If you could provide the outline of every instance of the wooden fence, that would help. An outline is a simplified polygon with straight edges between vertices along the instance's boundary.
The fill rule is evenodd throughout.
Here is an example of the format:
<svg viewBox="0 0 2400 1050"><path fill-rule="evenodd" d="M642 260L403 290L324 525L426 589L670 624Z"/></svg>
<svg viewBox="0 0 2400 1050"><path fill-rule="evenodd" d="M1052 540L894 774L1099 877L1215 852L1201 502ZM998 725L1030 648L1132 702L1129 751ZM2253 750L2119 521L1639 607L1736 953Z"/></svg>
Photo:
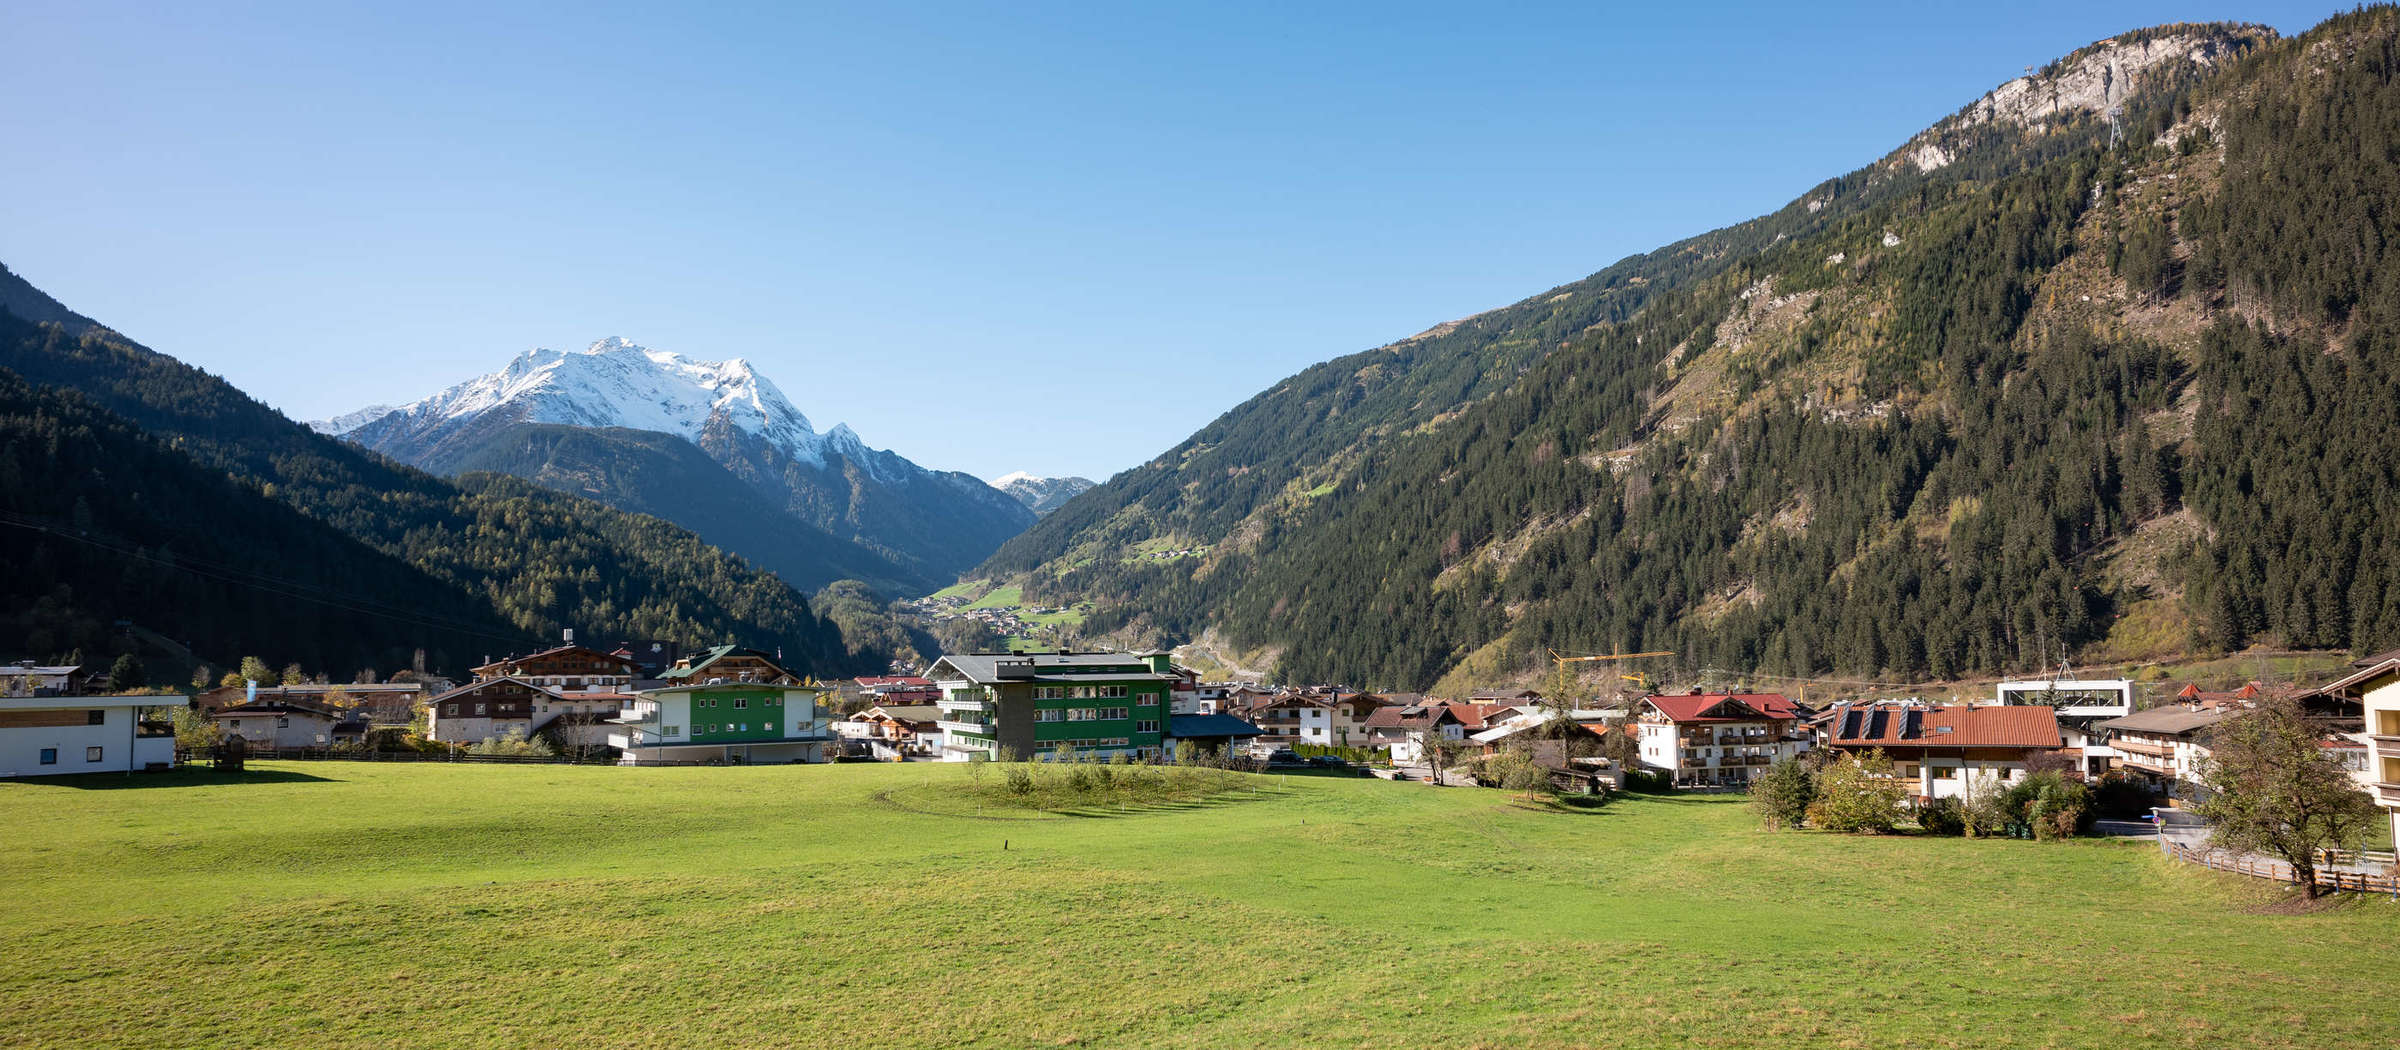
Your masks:
<svg viewBox="0 0 2400 1050"><path fill-rule="evenodd" d="M253 761L307 760L378 762L424 762L510 764L614 765L614 756L592 756L478 755L463 750L450 752L384 751L313 748L274 748L253 745L247 750L246 759ZM215 761L218 757L213 749L177 749L176 762L180 765L201 761ZM647 763L654 764L700 765L704 763Z"/></svg>
<svg viewBox="0 0 2400 1050"><path fill-rule="evenodd" d="M2160 847L2173 859L2214 869L2287 883L2299 882L2292 867L2286 862L2245 855L2230 855L2220 851L2199 850L2162 838ZM2400 877L2388 870L2380 874L2329 869L2321 863L2314 873L2317 885L2340 891L2387 894L2400 901Z"/></svg>

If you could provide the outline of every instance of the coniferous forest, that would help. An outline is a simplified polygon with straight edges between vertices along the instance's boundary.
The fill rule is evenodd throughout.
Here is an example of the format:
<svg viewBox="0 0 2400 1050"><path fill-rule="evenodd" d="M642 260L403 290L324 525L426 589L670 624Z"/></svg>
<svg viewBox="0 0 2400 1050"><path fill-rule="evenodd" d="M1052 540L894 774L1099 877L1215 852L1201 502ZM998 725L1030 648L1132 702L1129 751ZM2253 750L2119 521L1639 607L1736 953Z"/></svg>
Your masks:
<svg viewBox="0 0 2400 1050"><path fill-rule="evenodd" d="M1304 372L1039 523L983 567L1045 601L1097 600L1092 633L1128 642L1176 642L1213 630L1236 647L1272 655L1287 678L1426 689L1457 667L1485 673L1528 669L1545 647L1591 652L1673 649L1684 667L1921 678L2042 669L2073 661L2156 659L2259 645L2362 650L2400 645L2399 286L2382 253L2400 234L2399 17L2378 7L2283 41L2254 26L2162 27L2116 41L2213 40L2214 59L2154 66L2113 134L2099 114L2072 111L2014 130L1966 111L1918 140L1946 146L1950 162L1929 170L1894 157L1816 188L1778 213L1646 255L1516 305ZM1212 547L1207 559L1162 563L1114 554L1158 534Z"/></svg>
<svg viewBox="0 0 2400 1050"><path fill-rule="evenodd" d="M5 584L17 627L37 654L95 659L126 644L118 619L179 643L219 665L246 653L340 671L405 666L424 647L431 670L456 673L488 656L554 642L567 627L596 642L656 638L698 643L733 641L783 652L795 668L825 676L882 666L876 654L850 653L837 626L815 613L793 587L670 524L491 473L446 481L312 432L208 374L86 323L37 325L0 310L0 504L35 557Z"/></svg>

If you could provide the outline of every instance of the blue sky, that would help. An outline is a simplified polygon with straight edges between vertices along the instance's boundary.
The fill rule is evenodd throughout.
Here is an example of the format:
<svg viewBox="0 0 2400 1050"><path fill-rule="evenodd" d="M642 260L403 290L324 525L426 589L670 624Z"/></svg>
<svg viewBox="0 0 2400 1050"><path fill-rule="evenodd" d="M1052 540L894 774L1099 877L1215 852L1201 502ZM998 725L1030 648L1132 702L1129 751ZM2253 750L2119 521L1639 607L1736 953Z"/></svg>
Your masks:
<svg viewBox="0 0 2400 1050"><path fill-rule="evenodd" d="M2099 37L2157 22L2232 19L2299 32L2347 4L2195 3L1454 5L1118 4L627 5L407 4L382 10L15 0L0 10L8 162L0 165L0 261L82 312L228 379L300 419L424 396L536 346L576 348L609 334L707 359L747 356L824 430L837 421L926 465L992 476L1015 469L1102 477L1152 457L1239 401L1302 367L1527 296L1668 241L1775 209L1821 179L1858 167L2000 82Z"/></svg>

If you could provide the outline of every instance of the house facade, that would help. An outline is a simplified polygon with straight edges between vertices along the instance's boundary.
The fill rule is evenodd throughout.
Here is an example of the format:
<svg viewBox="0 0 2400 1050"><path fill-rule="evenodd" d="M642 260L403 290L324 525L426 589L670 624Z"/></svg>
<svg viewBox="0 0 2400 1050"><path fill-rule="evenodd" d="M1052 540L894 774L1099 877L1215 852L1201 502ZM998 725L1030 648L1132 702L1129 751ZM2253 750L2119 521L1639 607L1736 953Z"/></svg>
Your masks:
<svg viewBox="0 0 2400 1050"><path fill-rule="evenodd" d="M78 773L135 771L172 768L175 752L172 731L156 723L144 724L139 717L144 709L184 706L187 696L76 696L0 697L0 779Z"/></svg>
<svg viewBox="0 0 2400 1050"><path fill-rule="evenodd" d="M940 689L945 760L988 760L1005 756L1025 758L1053 752L1062 745L1106 756L1153 757L1163 754L1169 695L1178 678L1166 653L1016 653L946 654L926 672Z"/></svg>
<svg viewBox="0 0 2400 1050"><path fill-rule="evenodd" d="M2321 695L2357 698L2364 710L2363 743L2367 746L2365 782L2370 797L2385 810L2395 835L2400 837L2400 649L2366 658L2355 663L2351 673L2314 691Z"/></svg>
<svg viewBox="0 0 2400 1050"><path fill-rule="evenodd" d="M332 711L312 704L282 699L261 699L255 702L217 709L208 716L226 737L239 736L252 748L293 749L326 748L334 742L334 728L339 717Z"/></svg>
<svg viewBox="0 0 2400 1050"><path fill-rule="evenodd" d="M492 661L472 669L479 680L512 679L561 693L585 691L617 692L630 684L640 672L640 665L632 658L569 643L539 652Z"/></svg>
<svg viewBox="0 0 2400 1050"><path fill-rule="evenodd" d="M826 744L832 737L820 699L827 690L820 686L792 683L786 675L784 684L749 682L711 682L672 686L640 692L621 715L607 723L604 742L620 751L620 764L759 764L821 762Z"/></svg>
<svg viewBox="0 0 2400 1050"><path fill-rule="evenodd" d="M451 744L468 744L515 735L529 736L536 728L536 707L557 695L529 681L504 677L470 682L428 701L428 739Z"/></svg>
<svg viewBox="0 0 2400 1050"><path fill-rule="evenodd" d="M1411 765L1425 762L1425 736L1429 731L1451 741L1464 741L1469 731L1457 708L1447 703L1429 702L1425 703L1379 707L1371 713L1366 724L1364 746L1387 749L1394 764Z"/></svg>
<svg viewBox="0 0 2400 1050"><path fill-rule="evenodd" d="M2176 703L2101 722L2099 727L2108 732L2116 768L2160 788L2172 799L2194 798L2205 763L2210 756L2208 736L2216 725L2241 713L2242 707L2202 707L2195 703Z"/></svg>
<svg viewBox="0 0 2400 1050"><path fill-rule="evenodd" d="M833 724L835 733L845 739L864 743L873 757L888 760L938 756L942 742L942 731L939 725L941 710L936 704L878 705L846 717Z"/></svg>
<svg viewBox="0 0 2400 1050"><path fill-rule="evenodd" d="M1809 738L1800 725L1805 712L1781 694L1753 693L1650 695L1637 704L1633 723L1641 764L1650 770L1669 774L1677 786L1712 787L1743 787L1779 761L1796 756L1809 748Z"/></svg>
<svg viewBox="0 0 2400 1050"><path fill-rule="evenodd" d="M2011 786L2027 775L2034 755L2060 752L2064 746L2056 710L2042 705L1937 706L1910 702L1836 706L1824 723L1824 747L1853 755L1880 750L1894 761L1895 773L1916 800L1962 797L1979 784L1997 789Z"/></svg>

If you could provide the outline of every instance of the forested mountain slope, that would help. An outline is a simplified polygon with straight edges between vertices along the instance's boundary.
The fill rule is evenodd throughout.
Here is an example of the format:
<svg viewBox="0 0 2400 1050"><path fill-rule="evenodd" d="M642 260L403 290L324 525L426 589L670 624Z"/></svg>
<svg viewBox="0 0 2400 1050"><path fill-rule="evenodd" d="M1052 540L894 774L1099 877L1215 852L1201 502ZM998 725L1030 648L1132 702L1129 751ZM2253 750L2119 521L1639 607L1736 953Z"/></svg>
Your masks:
<svg viewBox="0 0 2400 1050"><path fill-rule="evenodd" d="M676 522L718 548L735 552L800 589L812 591L838 579L863 580L884 593L907 594L922 586L922 578L862 545L837 536L785 512L783 507L735 476L696 445L676 435L644 430L518 423L483 438L448 467L454 473L490 472L510 475L626 510Z"/></svg>
<svg viewBox="0 0 2400 1050"><path fill-rule="evenodd" d="M729 640L783 650L796 667L833 675L875 662L848 653L834 624L816 615L792 587L666 522L557 493L514 478L476 473L448 482L308 430L211 375L95 327L79 335L0 312L0 365L36 386L71 389L206 467L405 563L467 597L465 606L423 611L468 621L497 620L530 637L555 638L564 626L595 635L711 642ZM456 671L486 653L454 652L438 669ZM253 640L251 651L280 656L273 634Z"/></svg>
<svg viewBox="0 0 2400 1050"><path fill-rule="evenodd" d="M1128 642L1215 640L1278 657L1285 676L1417 689L1530 668L1541 649L1675 649L1686 666L1936 677L2244 646L2387 647L2400 637L2400 405L2393 331L2400 318L2382 248L2400 234L2393 10L2377 7L2285 41L2256 26L2166 26L2100 42L1981 98L1876 164L1817 187L1778 213L1627 261L1580 282L1401 344L1319 365L1236 409L1175 450L1092 491L1001 550L984 573L1025 583L1028 599L1099 601L1088 629ZM1161 535L1210 548L1202 559L1132 558L1130 546Z"/></svg>
<svg viewBox="0 0 2400 1050"><path fill-rule="evenodd" d="M457 666L486 651L511 649L533 640L466 592L210 469L73 392L35 388L0 368L0 545L10 553L0 580L0 636L9 640L11 656L51 657L80 651L85 661L103 666L122 647L113 622L126 618L228 666L247 653L334 671L406 668L421 647L433 666ZM0 314L0 327L22 322Z"/></svg>

